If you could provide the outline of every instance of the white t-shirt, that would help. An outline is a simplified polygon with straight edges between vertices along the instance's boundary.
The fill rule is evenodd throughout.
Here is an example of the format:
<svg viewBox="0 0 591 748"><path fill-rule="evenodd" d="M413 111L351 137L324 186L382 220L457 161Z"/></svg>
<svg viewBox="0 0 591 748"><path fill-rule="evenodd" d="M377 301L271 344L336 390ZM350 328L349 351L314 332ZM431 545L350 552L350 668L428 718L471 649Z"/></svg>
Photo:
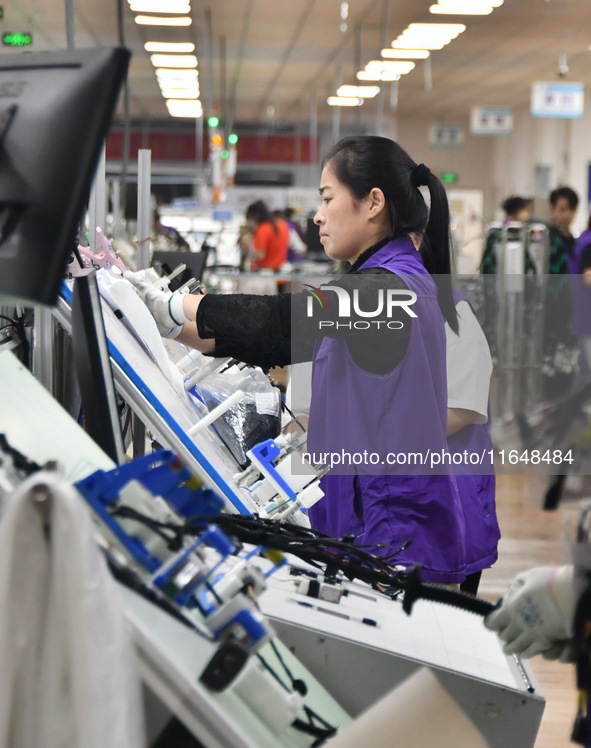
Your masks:
<svg viewBox="0 0 591 748"><path fill-rule="evenodd" d="M445 327L446 335L447 384L448 394L448 408L460 408L474 411L479 414L475 422L480 424L488 422L487 414L492 363L489 347L484 334L468 302L460 301L456 306L458 314L459 332L457 336L446 323Z"/></svg>

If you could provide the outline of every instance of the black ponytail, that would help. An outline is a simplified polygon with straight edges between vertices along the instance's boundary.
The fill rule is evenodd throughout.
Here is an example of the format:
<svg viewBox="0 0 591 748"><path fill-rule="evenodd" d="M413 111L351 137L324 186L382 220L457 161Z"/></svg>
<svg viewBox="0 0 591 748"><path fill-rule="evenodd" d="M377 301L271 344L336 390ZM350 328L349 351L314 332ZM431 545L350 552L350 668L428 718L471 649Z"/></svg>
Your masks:
<svg viewBox="0 0 591 748"><path fill-rule="evenodd" d="M429 172L426 182L430 195L430 208L428 221L420 247L421 256L426 269L433 276L438 289L438 302L444 317L452 330L457 334L459 330L456 307L453 296L450 230L450 221L449 206L445 190L441 182L436 176Z"/></svg>

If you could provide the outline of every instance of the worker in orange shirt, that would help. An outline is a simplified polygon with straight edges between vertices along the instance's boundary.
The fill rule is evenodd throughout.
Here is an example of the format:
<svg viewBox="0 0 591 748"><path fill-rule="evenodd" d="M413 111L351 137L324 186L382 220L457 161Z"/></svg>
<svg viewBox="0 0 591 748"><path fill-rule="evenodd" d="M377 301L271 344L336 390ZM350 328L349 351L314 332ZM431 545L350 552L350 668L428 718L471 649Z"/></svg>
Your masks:
<svg viewBox="0 0 591 748"><path fill-rule="evenodd" d="M248 222L254 225L254 229L251 252L254 257L251 262L251 270L266 269L278 270L286 263L289 243L289 228L286 222L280 218L274 218L264 202L260 199L247 207L246 218Z"/></svg>

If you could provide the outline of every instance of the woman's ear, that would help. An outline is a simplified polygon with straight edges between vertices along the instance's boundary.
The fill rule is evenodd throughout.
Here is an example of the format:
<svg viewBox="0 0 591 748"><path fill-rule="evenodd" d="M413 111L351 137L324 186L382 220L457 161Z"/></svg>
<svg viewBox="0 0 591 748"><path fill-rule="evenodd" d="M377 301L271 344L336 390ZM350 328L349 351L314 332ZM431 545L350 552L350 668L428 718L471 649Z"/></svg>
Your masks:
<svg viewBox="0 0 591 748"><path fill-rule="evenodd" d="M380 214L382 210L384 210L386 206L386 201L385 196L383 192L380 188L372 188L369 193L368 197L370 214L374 217Z"/></svg>

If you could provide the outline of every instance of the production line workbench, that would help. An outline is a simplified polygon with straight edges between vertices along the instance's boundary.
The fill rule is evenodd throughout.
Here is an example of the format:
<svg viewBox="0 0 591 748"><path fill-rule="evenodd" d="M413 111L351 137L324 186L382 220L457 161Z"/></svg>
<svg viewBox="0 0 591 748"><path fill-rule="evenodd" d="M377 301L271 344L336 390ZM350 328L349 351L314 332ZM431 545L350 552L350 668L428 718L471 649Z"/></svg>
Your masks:
<svg viewBox="0 0 591 748"><path fill-rule="evenodd" d="M545 702L530 666L516 658L504 656L496 636L486 629L477 615L422 600L416 603L409 618L399 603L358 582L342 582L347 591L337 602L310 598L303 593L288 569L306 565L290 557L289 566L269 577L259 603L262 613L270 620L292 668L307 682L316 711L342 729L420 668L429 668L491 746L533 746ZM140 657L142 677L164 714L175 714L206 746L288 746L311 745L290 728L278 738L232 691L212 695L196 679L211 653L200 639L132 592L125 592L127 613L133 626ZM231 464L220 441L203 435L198 440L186 437L194 416L157 364L106 304L102 304L116 384L121 395L156 434L163 445L177 453L204 483L222 496L228 511L248 514L255 510L246 493L233 484ZM114 464L9 351L0 353L0 430L15 448L40 464L57 459L67 479L74 483L98 469L109 470ZM68 331L68 300L62 298L53 314ZM255 564L265 567L265 559L257 559Z"/></svg>

